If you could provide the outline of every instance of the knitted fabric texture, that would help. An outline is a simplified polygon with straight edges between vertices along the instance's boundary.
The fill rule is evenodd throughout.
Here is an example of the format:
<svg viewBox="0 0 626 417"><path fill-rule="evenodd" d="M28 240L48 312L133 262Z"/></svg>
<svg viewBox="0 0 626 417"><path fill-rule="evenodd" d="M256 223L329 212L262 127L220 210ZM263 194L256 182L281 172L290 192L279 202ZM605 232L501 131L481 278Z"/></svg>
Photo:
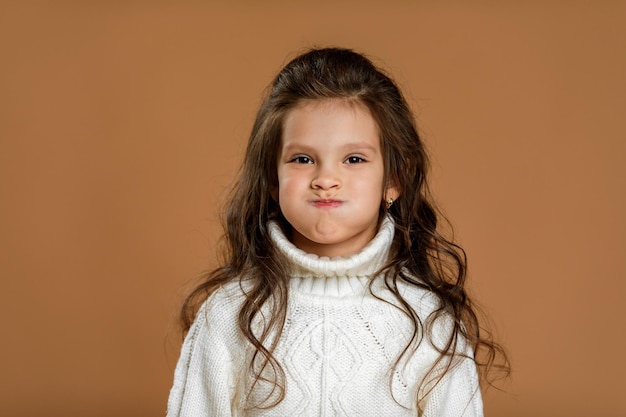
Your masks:
<svg viewBox="0 0 626 417"><path fill-rule="evenodd" d="M238 328L237 315L244 297L239 282L230 284L213 293L202 306L184 341L168 403L168 417L209 416L213 417L358 416L417 416L417 388L437 358L437 352L426 337L406 355L398 366L393 366L411 338L413 325L406 315L394 305L394 298L384 285L382 278L376 278L370 292L369 281L387 259L394 233L394 223L386 217L374 239L358 254L330 259L306 253L295 247L284 235L276 224L269 224L273 241L291 262L290 290L286 321L274 354L285 371L285 398L272 408L256 408L269 405L277 396L271 372L262 374L270 381L259 381L250 392L254 382L249 367L253 350ZM426 417L475 417L484 415L475 364L471 359L460 359L458 364L439 381L420 404ZM425 290L402 284L400 290L424 322L437 305L435 298ZM444 320L434 326L433 342L444 341L448 327ZM464 343L459 343L465 354L472 355ZM432 381L427 380L422 388L432 388Z"/></svg>

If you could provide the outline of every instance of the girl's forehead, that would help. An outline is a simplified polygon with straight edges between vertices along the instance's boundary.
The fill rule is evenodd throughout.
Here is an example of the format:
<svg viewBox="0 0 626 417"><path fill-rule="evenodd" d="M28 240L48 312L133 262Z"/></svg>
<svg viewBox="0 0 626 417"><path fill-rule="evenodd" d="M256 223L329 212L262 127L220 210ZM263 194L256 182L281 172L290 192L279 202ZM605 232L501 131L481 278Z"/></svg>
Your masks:
<svg viewBox="0 0 626 417"><path fill-rule="evenodd" d="M302 127L302 118L312 120L306 116L323 114L332 115L344 115L350 119L354 118L360 120L359 124L371 125L375 131L377 146L381 152L383 147L380 128L376 119L372 114L368 106L358 99L349 97L341 97L339 98L305 99L298 102L284 113L281 121L280 134L277 142L276 153L275 157L280 157L287 143L293 139L294 125L298 125L297 129Z"/></svg>
<svg viewBox="0 0 626 417"><path fill-rule="evenodd" d="M377 123L363 104L354 105L345 100L319 100L310 101L292 109L290 113L286 115L283 126L280 146L278 150L279 154L301 151L318 152L371 152L376 155L381 152L380 134Z"/></svg>
<svg viewBox="0 0 626 417"><path fill-rule="evenodd" d="M376 130L380 133L380 127L377 120L373 115L368 106L358 99L349 97L342 97L338 98L304 99L295 104L294 106L287 110L282 119L281 124L281 143L287 126L296 118L305 114L320 114L328 112L333 113L337 112L352 117L356 117L373 122ZM346 112L343 110L350 110L350 112Z"/></svg>

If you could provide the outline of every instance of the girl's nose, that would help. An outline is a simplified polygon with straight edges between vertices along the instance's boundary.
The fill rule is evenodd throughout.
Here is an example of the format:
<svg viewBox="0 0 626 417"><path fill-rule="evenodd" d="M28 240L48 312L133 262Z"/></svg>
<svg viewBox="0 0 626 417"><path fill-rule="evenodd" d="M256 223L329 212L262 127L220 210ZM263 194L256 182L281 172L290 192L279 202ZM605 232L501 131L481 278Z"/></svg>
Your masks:
<svg viewBox="0 0 626 417"><path fill-rule="evenodd" d="M341 184L340 179L335 170L325 168L318 170L317 175L313 179L310 186L314 189L320 189L324 190L328 189L339 188Z"/></svg>

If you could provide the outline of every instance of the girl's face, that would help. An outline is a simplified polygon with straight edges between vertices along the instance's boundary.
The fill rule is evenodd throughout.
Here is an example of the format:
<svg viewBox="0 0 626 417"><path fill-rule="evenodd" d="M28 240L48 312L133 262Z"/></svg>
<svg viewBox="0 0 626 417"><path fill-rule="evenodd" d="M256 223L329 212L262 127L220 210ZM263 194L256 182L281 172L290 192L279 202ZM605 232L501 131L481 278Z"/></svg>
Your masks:
<svg viewBox="0 0 626 417"><path fill-rule="evenodd" d="M277 163L278 187L275 191L282 213L293 228L292 241L295 246L307 252L330 257L350 255L359 252L374 236L377 230L380 205L383 199L396 198L398 193L395 187L383 188L384 165L378 128L367 108L358 103L350 103L339 100L316 100L302 103L288 112L284 121L282 142Z"/></svg>

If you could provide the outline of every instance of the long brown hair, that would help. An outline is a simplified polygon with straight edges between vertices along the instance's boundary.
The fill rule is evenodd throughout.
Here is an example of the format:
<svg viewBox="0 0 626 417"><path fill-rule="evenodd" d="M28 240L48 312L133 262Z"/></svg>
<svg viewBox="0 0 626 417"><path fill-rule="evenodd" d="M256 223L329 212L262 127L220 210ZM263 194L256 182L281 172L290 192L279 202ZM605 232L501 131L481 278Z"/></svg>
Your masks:
<svg viewBox="0 0 626 417"><path fill-rule="evenodd" d="M360 103L366 106L379 127L385 170L385 184L393 182L401 193L390 209L381 204L381 217L386 213L392 216L395 223L394 249L388 262L381 270L386 285L414 324L413 336L401 357L425 336L430 337L432 324L440 317L451 317L453 324L448 340L440 350L439 361L431 367L431 372L437 381L444 375L434 370L444 365L444 374L452 367L460 343L468 343L473 349L473 358L484 381L491 370L500 369L507 375L509 368L505 352L481 328L476 309L466 293L466 256L462 248L442 234L439 221L444 219L433 204L427 185L428 158L423 143L418 134L412 112L396 84L366 57L347 49L326 48L309 50L290 61L274 79L259 109L252 129L240 174L232 189L225 211L223 264L209 274L186 298L181 309L181 320L184 333L189 329L202 302L225 283L245 279L249 284L239 314L238 325L244 336L253 345L255 353L250 366L257 381L269 371L278 394L275 404L284 398L284 372L273 354L286 318L289 278L285 260L270 238L267 224L271 220L278 222L285 231L290 229L270 191L277 186L277 156L280 149L283 121L288 111L304 100L342 99ZM402 282L431 291L439 300L440 307L423 322L412 307L410 301L403 298L397 285ZM269 307L271 314L260 333L253 330L253 321L263 306Z"/></svg>

